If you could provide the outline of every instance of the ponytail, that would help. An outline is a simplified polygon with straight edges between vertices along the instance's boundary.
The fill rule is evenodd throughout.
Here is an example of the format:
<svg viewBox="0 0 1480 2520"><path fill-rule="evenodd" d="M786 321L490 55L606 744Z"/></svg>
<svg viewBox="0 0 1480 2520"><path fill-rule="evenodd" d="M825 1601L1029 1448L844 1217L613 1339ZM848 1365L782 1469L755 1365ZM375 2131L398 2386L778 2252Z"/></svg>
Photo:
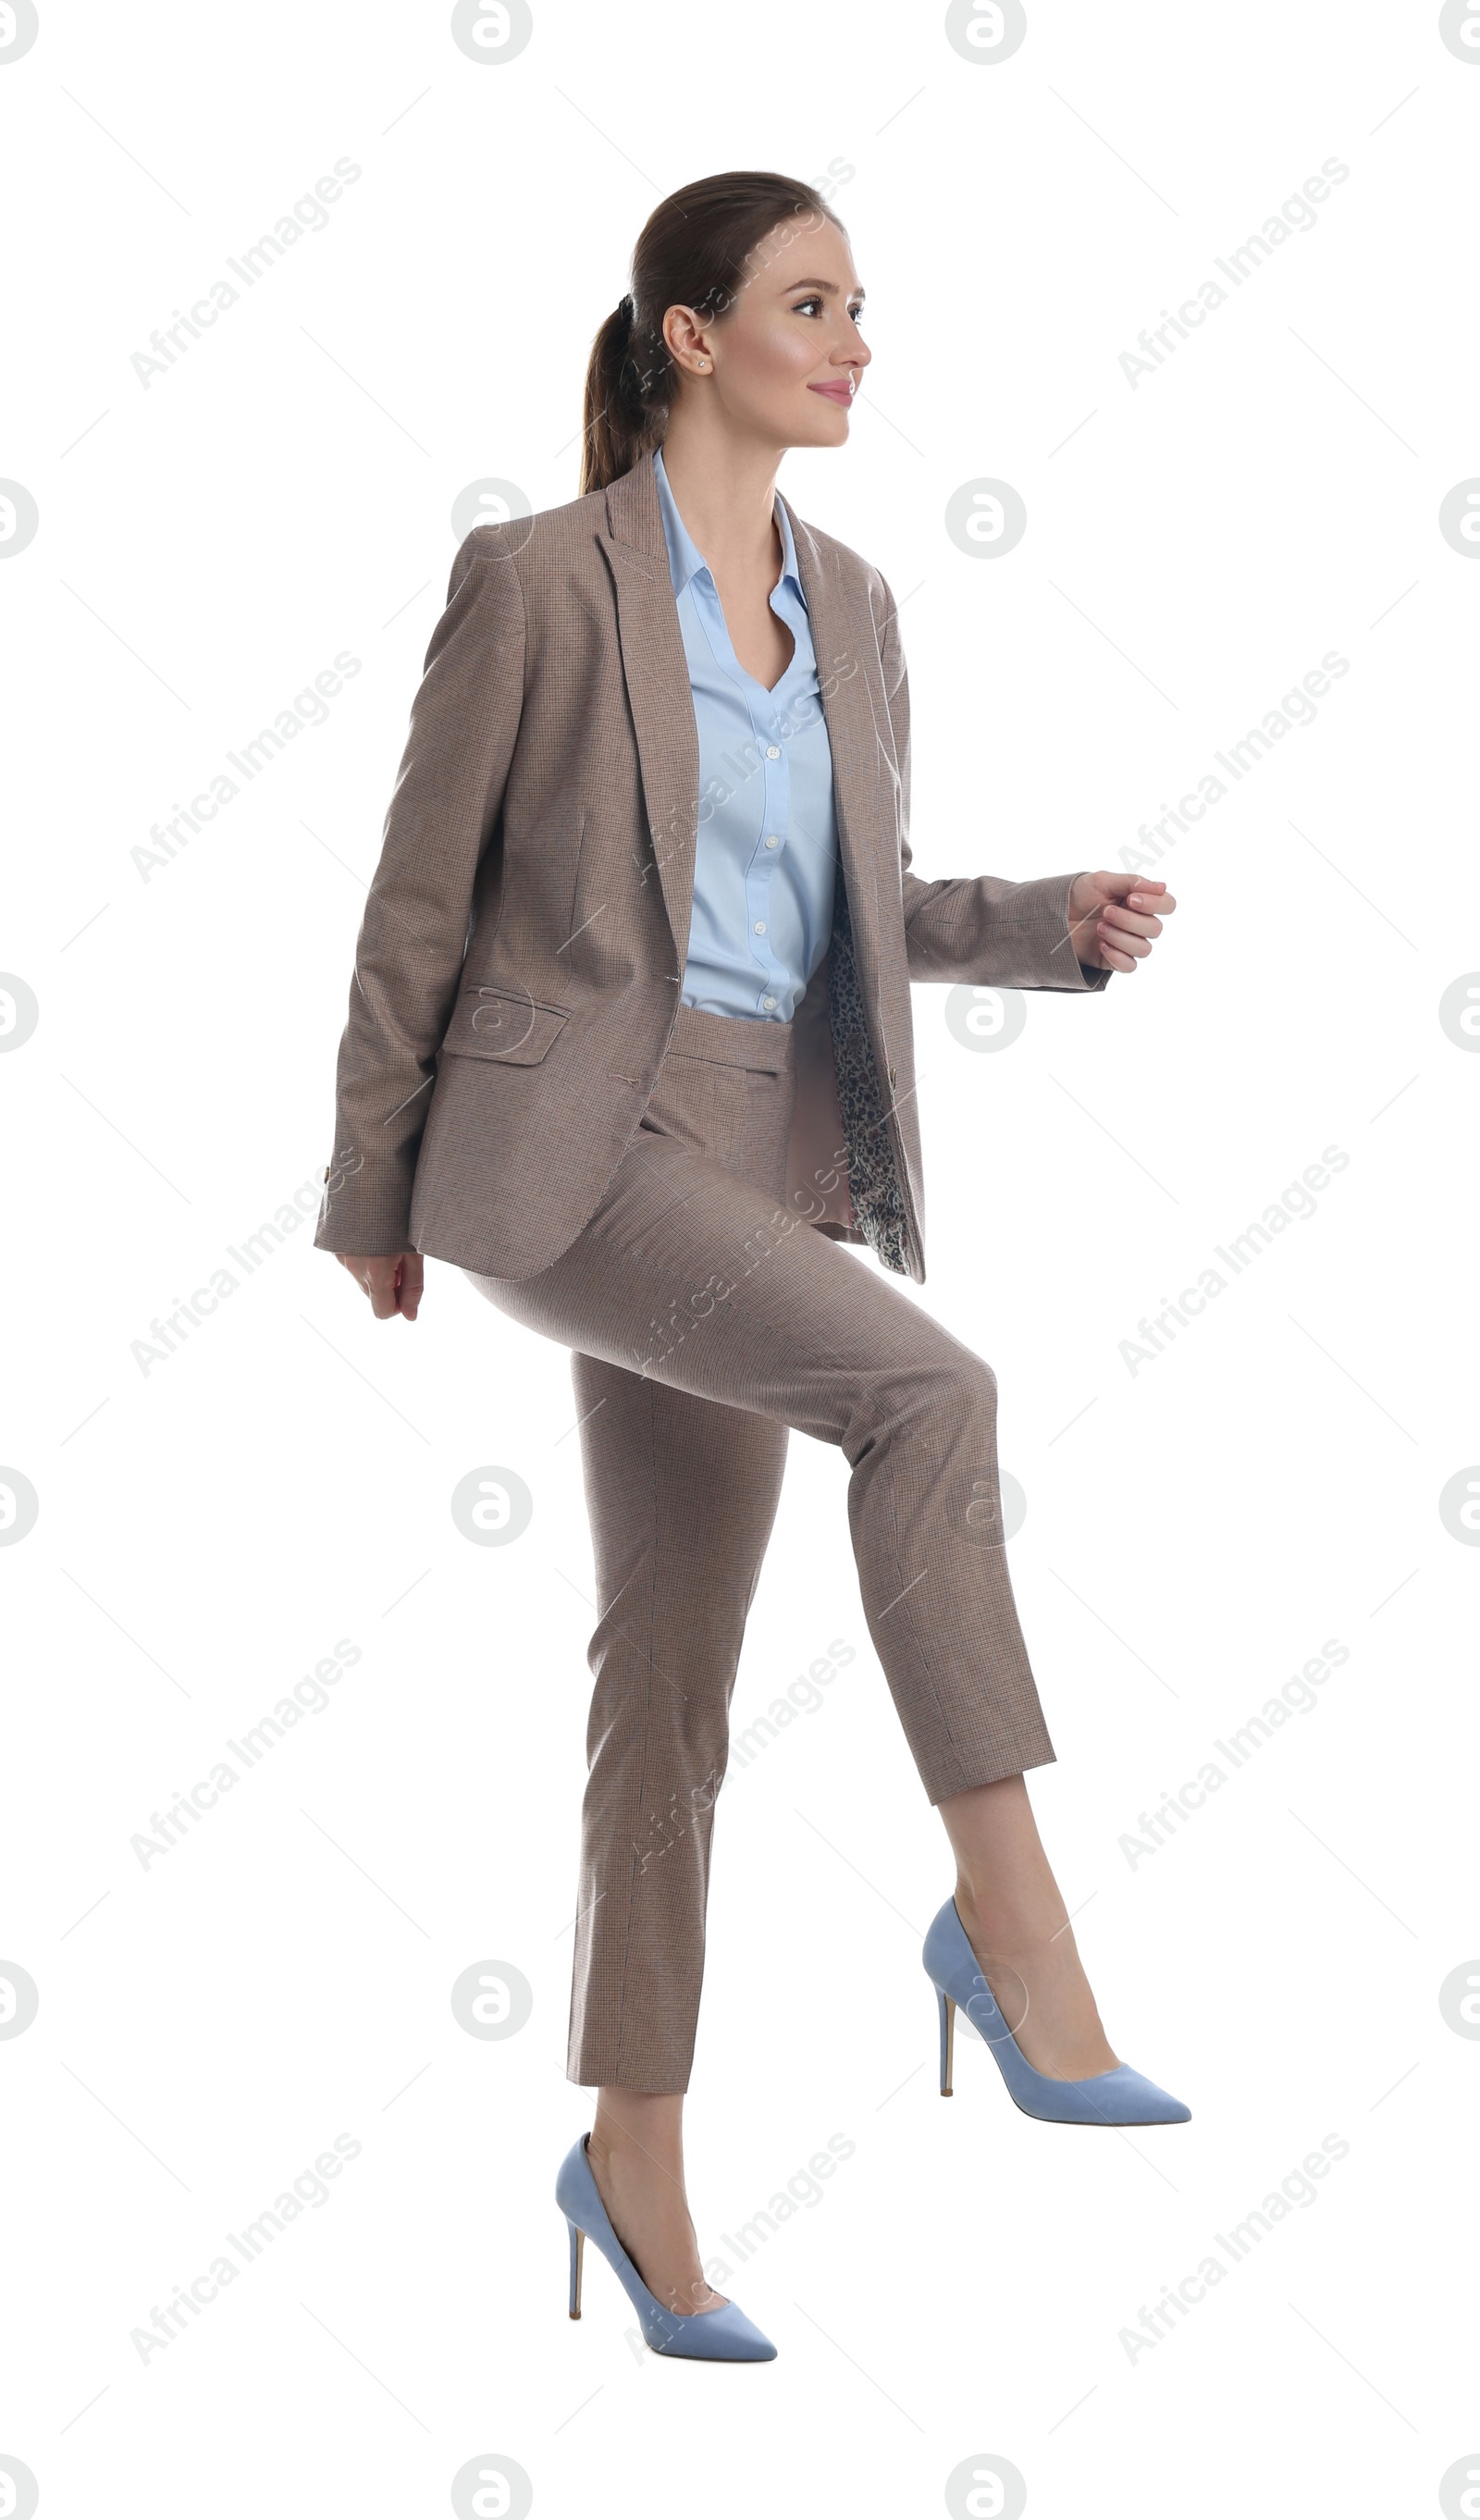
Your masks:
<svg viewBox="0 0 1480 2520"><path fill-rule="evenodd" d="M581 494L605 487L632 469L643 455L660 443L666 413L666 393L661 413L645 407L645 370L636 354L634 298L628 293L602 325L593 341L584 390ZM664 366L671 370L665 344L660 344Z"/></svg>

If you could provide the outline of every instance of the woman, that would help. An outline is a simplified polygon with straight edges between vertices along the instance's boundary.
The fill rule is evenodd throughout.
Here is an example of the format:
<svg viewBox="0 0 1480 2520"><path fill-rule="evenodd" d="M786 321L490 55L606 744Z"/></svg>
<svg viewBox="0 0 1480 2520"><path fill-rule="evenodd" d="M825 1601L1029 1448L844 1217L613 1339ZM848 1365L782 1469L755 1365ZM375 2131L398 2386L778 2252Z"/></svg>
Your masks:
<svg viewBox="0 0 1480 2520"><path fill-rule="evenodd" d="M430 647L363 924L339 1064L336 1149L316 1238L362 1282L378 1318L417 1317L426 1253L459 1264L497 1308L570 1348L599 1590L567 2076L599 2092L592 2128L562 2165L557 2193L570 2226L573 2317L586 2232L608 2255L658 2351L722 2360L769 2360L775 2348L704 2280L683 2184L681 2125L701 1978L712 1807L725 1773L729 1698L793 1426L839 1445L851 1465L850 1523L867 1621L927 1795L947 1826L958 1877L924 1946L940 2007L944 2092L956 2003L984 2031L1019 2106L1072 2123L1166 2123L1189 2112L1117 2060L1105 2038L1030 1810L1022 1771L1054 1758L1019 1629L1004 1553L991 1369L889 1284L887 1272L924 1279L909 981L1088 991L1139 967L1174 904L1164 887L1121 874L925 881L910 871L908 694L896 608L876 569L798 518L774 487L787 446L842 446L869 355L847 235L808 185L741 172L690 185L657 207L635 248L632 292L597 334L587 378L582 496L568 506L468 535Z"/></svg>

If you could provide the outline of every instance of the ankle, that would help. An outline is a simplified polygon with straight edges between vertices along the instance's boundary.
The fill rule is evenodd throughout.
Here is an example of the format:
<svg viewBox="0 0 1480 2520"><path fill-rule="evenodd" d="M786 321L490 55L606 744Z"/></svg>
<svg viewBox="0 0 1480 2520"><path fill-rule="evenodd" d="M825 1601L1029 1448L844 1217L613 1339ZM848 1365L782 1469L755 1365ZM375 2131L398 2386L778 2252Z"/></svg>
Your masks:
<svg viewBox="0 0 1480 2520"><path fill-rule="evenodd" d="M983 1889L977 1892L968 1881L959 1881L954 1900L964 1931L978 1953L987 1952L1019 1964L1025 1959L1059 1948L1058 1939L1067 1920L1062 1912L1034 1913L1019 1904Z"/></svg>
<svg viewBox="0 0 1480 2520"><path fill-rule="evenodd" d="M620 2128L613 2128L594 2125L588 2138L587 2152L589 2159L602 2173L610 2168L620 2173L653 2166L653 2154L642 2142Z"/></svg>
<svg viewBox="0 0 1480 2520"><path fill-rule="evenodd" d="M683 2201L685 2183L681 2150L669 2150L644 2144L619 2129L600 2138L595 2128L588 2138L587 2155L598 2184L609 2199L626 2199L635 2205L646 2197L650 2204L645 2210L667 2211L675 2199Z"/></svg>
<svg viewBox="0 0 1480 2520"><path fill-rule="evenodd" d="M682 2094L650 2094L618 2091L608 2095L604 2090L599 2096L588 2140L588 2154L596 2160L624 2166L646 2164L672 2177L682 2177Z"/></svg>

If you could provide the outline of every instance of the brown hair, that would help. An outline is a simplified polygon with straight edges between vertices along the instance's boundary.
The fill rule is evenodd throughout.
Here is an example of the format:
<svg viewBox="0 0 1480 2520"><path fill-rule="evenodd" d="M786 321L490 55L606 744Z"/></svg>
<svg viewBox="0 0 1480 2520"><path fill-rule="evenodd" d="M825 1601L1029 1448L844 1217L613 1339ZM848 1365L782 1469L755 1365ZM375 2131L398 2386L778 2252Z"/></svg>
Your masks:
<svg viewBox="0 0 1480 2520"><path fill-rule="evenodd" d="M812 225L826 219L842 229L814 186L771 172L738 171L702 179L668 196L650 216L633 249L631 292L602 325L593 341L584 390L581 495L605 487L662 442L677 376L662 331L663 315L674 304L692 307L701 319L717 320L729 312L745 279L748 254L775 227L793 219Z"/></svg>

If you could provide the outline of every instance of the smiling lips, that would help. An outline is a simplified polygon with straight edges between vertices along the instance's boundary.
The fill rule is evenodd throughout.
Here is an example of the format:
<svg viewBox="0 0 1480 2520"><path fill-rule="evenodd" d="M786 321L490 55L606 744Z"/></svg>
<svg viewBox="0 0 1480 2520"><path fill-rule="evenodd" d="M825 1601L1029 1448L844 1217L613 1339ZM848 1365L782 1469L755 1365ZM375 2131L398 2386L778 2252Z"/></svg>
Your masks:
<svg viewBox="0 0 1480 2520"><path fill-rule="evenodd" d="M838 404L845 407L851 404L855 389L849 381L831 384L811 384L810 389Z"/></svg>

